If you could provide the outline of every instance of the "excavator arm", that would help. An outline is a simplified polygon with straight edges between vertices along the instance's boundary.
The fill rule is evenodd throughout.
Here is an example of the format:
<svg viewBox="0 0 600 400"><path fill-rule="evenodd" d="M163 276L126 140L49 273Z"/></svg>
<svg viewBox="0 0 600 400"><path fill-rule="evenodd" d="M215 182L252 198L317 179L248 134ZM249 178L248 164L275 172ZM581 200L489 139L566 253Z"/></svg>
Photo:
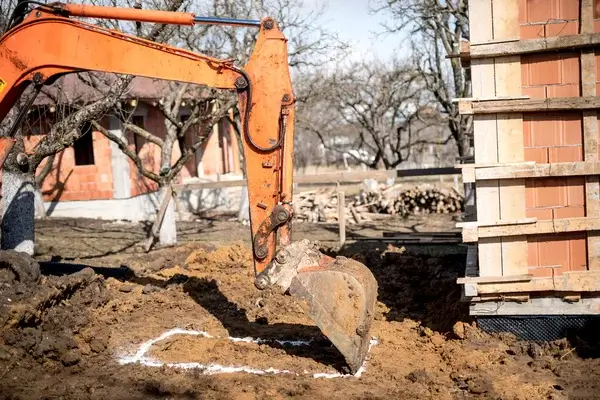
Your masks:
<svg viewBox="0 0 600 400"><path fill-rule="evenodd" d="M98 71L141 76L183 82L236 91L238 96L246 167L255 272L255 286L262 290L276 285L281 291L303 299L306 311L344 356L351 370L355 373L363 363L370 339L368 334L373 317L372 310L376 300L377 285L368 268L350 260L330 258L324 255L309 241L291 242L293 147L295 101L288 64L287 40L274 19L268 18L257 21L205 18L186 13L54 3L37 7L0 37L0 120L3 119L28 86L38 89L53 82L63 74L88 71ZM259 27L259 33L248 63L242 68L234 65L232 60L222 60L146 40L114 30L105 29L79 21L72 17L106 18L169 24L193 25L199 23L213 23ZM14 140L10 135L0 138L0 168L11 149Z"/></svg>

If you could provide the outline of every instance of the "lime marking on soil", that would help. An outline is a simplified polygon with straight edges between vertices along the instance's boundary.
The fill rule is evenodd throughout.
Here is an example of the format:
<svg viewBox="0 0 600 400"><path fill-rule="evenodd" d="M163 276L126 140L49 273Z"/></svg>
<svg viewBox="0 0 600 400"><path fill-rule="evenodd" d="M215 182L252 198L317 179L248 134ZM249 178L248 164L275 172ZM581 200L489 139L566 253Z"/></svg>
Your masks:
<svg viewBox="0 0 600 400"><path fill-rule="evenodd" d="M183 363L166 363L159 360L153 359L145 355L154 344L174 335L186 335L201 336L207 338L217 338L204 331L187 330L176 328L166 332L155 338L141 344L136 353L132 356L127 356L119 358L119 363L123 365L128 364L139 363L146 366L157 367L165 366L184 369L202 369L204 374L210 375L220 373L229 373L242 372L261 375L270 374L284 374L307 375L306 371L301 374L287 370L281 370L272 368L264 369L259 369L246 366L227 366L216 364L203 364L195 362ZM297 346L309 345L312 341L298 340L267 340L259 338L244 337L246 338L228 337L226 338L233 342L241 342L263 344L263 343L276 342L281 345L288 344L288 345ZM343 377L360 377L366 368L366 359L362 366L354 375L328 372L311 374L315 378L324 378L329 379ZM376 338L372 338L370 342L368 353L374 345L378 343Z"/></svg>

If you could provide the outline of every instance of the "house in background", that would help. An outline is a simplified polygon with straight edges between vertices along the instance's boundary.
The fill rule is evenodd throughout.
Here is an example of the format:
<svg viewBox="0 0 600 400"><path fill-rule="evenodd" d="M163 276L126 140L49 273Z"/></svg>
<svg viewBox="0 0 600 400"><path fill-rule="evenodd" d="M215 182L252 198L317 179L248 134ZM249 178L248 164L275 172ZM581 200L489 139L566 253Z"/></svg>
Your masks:
<svg viewBox="0 0 600 400"><path fill-rule="evenodd" d="M41 190L48 216L101 218L110 219L145 220L155 215L157 204L157 184L142 176L131 159L122 152L115 143L87 123L82 126L83 134L73 145L56 155L51 170L42 183ZM221 179L241 179L238 142L228 120L224 119L214 126L209 138L184 167L174 183L181 183ZM166 133L165 118L156 104L168 88L168 83L147 78L137 77L132 82L131 88L123 98L121 103L137 105L130 122L164 139ZM117 116L106 115L99 123L117 137L125 138L129 148L138 154L147 168L158 174L160 159L160 147L125 129ZM53 123L57 118L55 104L48 96L40 95L28 115L28 122L24 124L27 150L31 150L49 131ZM95 92L75 75L68 75L60 79L61 95L71 101L91 101ZM182 204L190 212L222 205L223 198L205 193L195 193L195 203L189 193L182 197L190 204ZM200 126L192 126L184 136L187 146L197 142ZM180 157L179 146L175 143L172 154L172 164ZM183 120L189 115L189 109L182 105L179 117ZM37 171L44 168L45 160Z"/></svg>

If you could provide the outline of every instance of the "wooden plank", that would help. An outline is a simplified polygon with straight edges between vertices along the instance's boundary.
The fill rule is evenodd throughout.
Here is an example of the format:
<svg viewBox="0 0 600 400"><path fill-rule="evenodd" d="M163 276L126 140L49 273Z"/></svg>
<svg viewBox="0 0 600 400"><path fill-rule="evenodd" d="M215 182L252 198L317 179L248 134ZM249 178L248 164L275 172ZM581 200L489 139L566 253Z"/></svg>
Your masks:
<svg viewBox="0 0 600 400"><path fill-rule="evenodd" d="M391 178L402 177L434 176L445 175L460 175L462 170L452 167L444 167L442 168L428 168L397 170L375 170L348 172L342 172L294 176L294 183L302 185L326 183L347 183L360 182L366 179L374 179L380 181L384 181ZM207 189L214 189L246 186L246 180L240 179L241 180L217 181L193 182L173 185L173 189L177 191L183 191Z"/></svg>
<svg viewBox="0 0 600 400"><path fill-rule="evenodd" d="M524 162L523 129L522 114L498 114L498 134L499 162ZM521 179L499 181L500 209L501 220L521 220L526 219L526 203L525 180ZM527 237L502 238L502 275L515 275L527 273L528 251ZM517 81L518 86L520 92L520 63L513 65L517 69L504 76L505 80ZM499 79L498 72L495 79Z"/></svg>
<svg viewBox="0 0 600 400"><path fill-rule="evenodd" d="M344 245L346 241L346 224L345 191L338 191L337 195L338 201L338 214L339 234L339 238L340 246Z"/></svg>
<svg viewBox="0 0 600 400"><path fill-rule="evenodd" d="M466 115L478 115L504 113L544 112L551 111L576 110L594 110L600 108L600 98L595 96L584 96L580 97L572 97L540 98L521 100L508 100L492 101L488 100L480 101L473 101L459 100L459 113Z"/></svg>
<svg viewBox="0 0 600 400"><path fill-rule="evenodd" d="M175 184L171 187L177 192L180 192L192 190L211 189L225 188L232 187L239 187L246 186L247 184L246 180L230 180L228 181L221 181L201 182L197 182L181 184Z"/></svg>
<svg viewBox="0 0 600 400"><path fill-rule="evenodd" d="M477 284L477 290L479 294L512 293L552 292L600 292L600 271L579 271L577 272L566 272L561 275L539 278L533 278L527 282L486 283L482 282Z"/></svg>
<svg viewBox="0 0 600 400"><path fill-rule="evenodd" d="M579 302L573 303L564 301L559 297L549 297L531 298L525 303L506 302L502 296L499 300L495 301L487 299L481 302L473 303L470 306L470 315L475 316L495 316L506 315L511 316L552 315L596 315L600 314L600 297L596 298L582 298Z"/></svg>
<svg viewBox="0 0 600 400"><path fill-rule="evenodd" d="M498 163L497 128L495 115L486 115L473 117L474 133L474 162L479 163ZM470 29L470 39L473 43L486 42L494 39L492 0L470 0L469 5L469 11L471 15L475 15L479 17L469 19ZM471 64L472 96L479 98L489 98L497 96L495 89L495 68L493 60L475 60ZM482 182L475 184L477 212L481 220L490 220L494 221L500 219L498 182ZM479 240L478 249L479 275L484 276L497 276L502 274L501 253L501 240L497 238Z"/></svg>
<svg viewBox="0 0 600 400"><path fill-rule="evenodd" d="M527 95L520 95L518 96L496 96L484 98L480 97L453 98L451 103L459 103L461 100L465 102L490 101L515 100L524 100L532 98ZM460 160L460 157L456 158Z"/></svg>
<svg viewBox="0 0 600 400"><path fill-rule="evenodd" d="M511 166L534 165L537 163L534 161L522 161L518 162L513 162L499 163L501 162L493 163L482 163L462 164L458 164L454 167L464 170L464 169L483 168L491 168L496 167Z"/></svg>
<svg viewBox="0 0 600 400"><path fill-rule="evenodd" d="M497 114L497 131L498 163L524 162L523 131L522 114ZM521 96L521 67L520 56L494 58L495 79L495 97L516 96ZM526 217L525 197L525 180L511 180L510 182L502 181L498 183L500 220L518 220ZM504 0L502 1L492 1L493 29L494 40L512 38L518 38L520 34L519 13L519 0ZM527 272L527 237L519 237L501 238L502 275L517 275Z"/></svg>
<svg viewBox="0 0 600 400"><path fill-rule="evenodd" d="M457 284L476 283L493 283L516 282L525 282L530 281L534 276L530 274L524 274L522 275L509 276L485 277L466 277L457 279Z"/></svg>
<svg viewBox="0 0 600 400"><path fill-rule="evenodd" d="M470 15L477 15L477 18L469 18L469 23L470 39L472 43L487 42L493 40L492 1L490 0L470 0L468 6Z"/></svg>
<svg viewBox="0 0 600 400"><path fill-rule="evenodd" d="M463 228L463 242L470 243L480 241L484 238L494 238L527 235L574 232L591 231L600 229L600 217L575 217L573 218L568 218L545 220L540 220L533 224L513 225L505 225L485 227L469 228L470 227Z"/></svg>
<svg viewBox="0 0 600 400"><path fill-rule="evenodd" d="M527 39L517 41L509 37L503 41L497 41L485 43L477 43L473 42L462 46L460 55L453 54L448 57L460 57L466 60L473 60L507 56L512 56L561 50L570 50L586 48L593 48L600 44L600 33L585 33L583 34L573 35L555 36L537 39Z"/></svg>
<svg viewBox="0 0 600 400"><path fill-rule="evenodd" d="M581 18L580 27L580 35L576 35L580 37L584 34L590 34L594 33L595 4L595 0L580 0L580 12Z"/></svg>
<svg viewBox="0 0 600 400"><path fill-rule="evenodd" d="M535 217L531 217L529 218L525 218L513 220L504 220L488 221L484 222L478 221L460 222L455 224L456 227L462 228L466 227L467 228L471 228L491 226L510 225L518 225L536 223L538 219Z"/></svg>
<svg viewBox="0 0 600 400"><path fill-rule="evenodd" d="M461 238L439 237L413 237L403 236L378 238L358 237L353 237L351 234L349 239L358 242L380 242L400 244L413 245L439 245L458 244L462 244L463 242ZM387 253L388 255L394 253Z"/></svg>
<svg viewBox="0 0 600 400"><path fill-rule="evenodd" d="M459 238L461 233L456 231L440 232L410 232L390 231L382 232L382 236L387 238L392 237L401 237L405 236L410 237L440 237Z"/></svg>
<svg viewBox="0 0 600 400"><path fill-rule="evenodd" d="M600 174L600 162L596 161L588 162L571 162L559 163L537 164L528 164L512 165L475 169L475 177L476 181L482 181L508 179L531 178L550 177L573 176L581 176L596 175Z"/></svg>

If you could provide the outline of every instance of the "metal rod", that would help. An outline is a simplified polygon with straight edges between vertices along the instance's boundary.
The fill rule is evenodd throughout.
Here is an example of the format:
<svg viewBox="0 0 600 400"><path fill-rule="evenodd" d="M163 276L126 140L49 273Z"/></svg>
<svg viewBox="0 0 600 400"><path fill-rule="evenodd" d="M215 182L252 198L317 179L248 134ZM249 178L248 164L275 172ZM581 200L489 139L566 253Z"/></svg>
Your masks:
<svg viewBox="0 0 600 400"><path fill-rule="evenodd" d="M203 17L193 16L194 23L203 24L231 25L234 26L243 26L260 27L262 21L258 20L235 19L231 18L207 17Z"/></svg>

